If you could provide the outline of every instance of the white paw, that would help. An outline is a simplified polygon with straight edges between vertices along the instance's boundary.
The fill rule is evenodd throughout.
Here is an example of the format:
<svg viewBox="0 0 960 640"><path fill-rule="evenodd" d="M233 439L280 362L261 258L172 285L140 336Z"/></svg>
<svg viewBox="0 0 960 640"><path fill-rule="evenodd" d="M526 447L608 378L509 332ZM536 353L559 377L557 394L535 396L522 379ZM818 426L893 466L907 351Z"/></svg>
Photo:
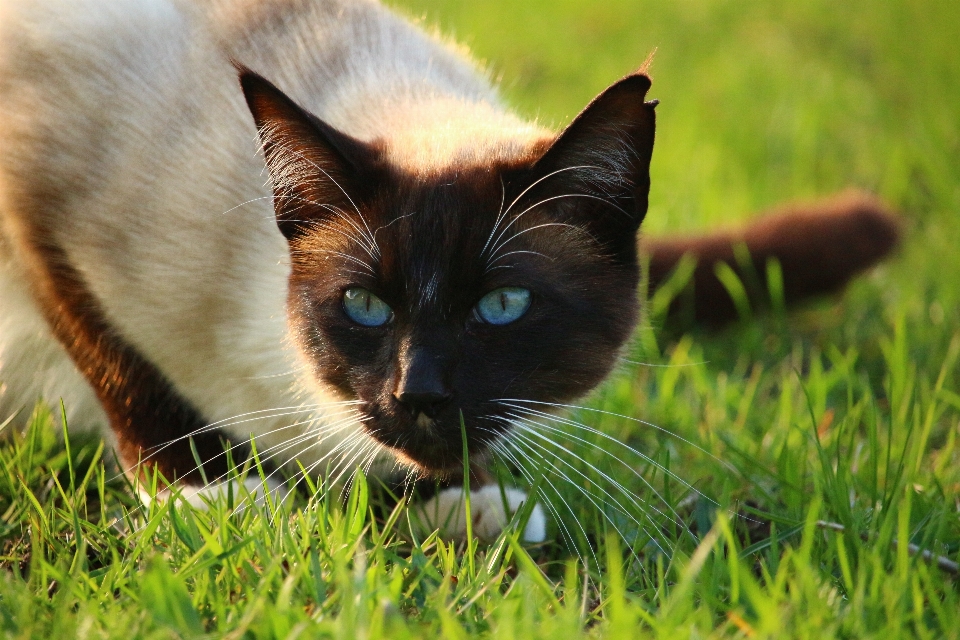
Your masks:
<svg viewBox="0 0 960 640"><path fill-rule="evenodd" d="M239 511L247 502L259 505L264 504L264 495L267 493L271 494L271 502L276 503L282 502L288 494L282 482L273 478L267 478L265 485L259 476L248 476L242 483L244 490L239 489L240 482L234 481L215 483L202 487L185 486L180 488L180 497L196 508L206 508L207 504L221 499L221 496L226 497L230 489L230 484L233 484L234 503Z"/></svg>
<svg viewBox="0 0 960 640"><path fill-rule="evenodd" d="M156 496L152 496L142 487L138 488L138 492L143 503L148 505L154 500L164 501L174 494L195 508L206 509L209 503L217 501L228 495L232 484L234 502L237 510L242 510L244 505L251 502L262 506L265 493L270 493L272 502L278 503L286 500L290 495L282 482L273 478L267 478L265 487L259 476L248 476L242 483L236 480L212 483L202 487L187 485L177 486L175 490L167 489L157 492Z"/></svg>
<svg viewBox="0 0 960 640"><path fill-rule="evenodd" d="M509 522L510 518L528 499L526 493L514 488L504 488L503 493L498 485L487 485L470 492L472 531L473 535L484 540L494 540ZM453 487L442 491L433 498L414 507L421 520L431 529L440 529L442 536L446 538L464 539L466 535L465 499L462 487ZM546 516L538 503L533 509L522 535L523 540L529 542L543 542L546 537Z"/></svg>

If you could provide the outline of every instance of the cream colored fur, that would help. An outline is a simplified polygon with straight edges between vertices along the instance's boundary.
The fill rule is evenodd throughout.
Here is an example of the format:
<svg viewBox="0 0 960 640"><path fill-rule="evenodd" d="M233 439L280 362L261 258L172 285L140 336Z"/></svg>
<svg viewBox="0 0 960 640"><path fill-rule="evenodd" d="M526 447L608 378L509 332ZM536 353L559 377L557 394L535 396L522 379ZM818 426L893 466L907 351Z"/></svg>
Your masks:
<svg viewBox="0 0 960 640"><path fill-rule="evenodd" d="M309 427L342 418L344 407L313 406L338 400L316 386L307 364L290 344L285 314L288 249L274 221L269 184L250 117L231 64L233 58L261 74L329 124L360 139L383 141L393 162L423 173L515 155L546 133L505 112L484 75L461 53L374 3L365 1L238 0L213 2L190 0L0 0L0 421L13 412L30 408L39 396L54 403L63 397L71 427L102 427L106 420L88 386L48 331L30 295L19 239L24 193L55 193L64 198L64 206L43 212L55 236L125 339L155 364L206 417L240 439L256 433L260 450L281 445ZM353 423L299 455L306 467L360 428ZM268 419L255 412L283 407L303 407L302 413ZM304 446L277 455L281 463ZM298 420L308 424L271 433Z"/></svg>

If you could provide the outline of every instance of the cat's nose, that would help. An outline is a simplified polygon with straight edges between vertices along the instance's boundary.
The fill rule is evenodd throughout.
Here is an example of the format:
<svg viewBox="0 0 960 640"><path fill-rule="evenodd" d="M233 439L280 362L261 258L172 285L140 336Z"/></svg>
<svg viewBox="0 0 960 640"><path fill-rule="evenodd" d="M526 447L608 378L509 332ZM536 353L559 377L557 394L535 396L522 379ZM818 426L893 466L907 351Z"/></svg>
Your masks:
<svg viewBox="0 0 960 640"><path fill-rule="evenodd" d="M429 342L412 340L403 345L400 360L400 377L393 392L394 398L416 418L421 414L431 419L436 417L443 406L451 400L453 393L447 382L448 358L445 353L443 337L443 333L434 333Z"/></svg>
<svg viewBox="0 0 960 640"><path fill-rule="evenodd" d="M395 395L395 398L410 411L413 416L417 416L422 413L431 418L435 418L438 411L451 399L451 393L432 391L405 391Z"/></svg>

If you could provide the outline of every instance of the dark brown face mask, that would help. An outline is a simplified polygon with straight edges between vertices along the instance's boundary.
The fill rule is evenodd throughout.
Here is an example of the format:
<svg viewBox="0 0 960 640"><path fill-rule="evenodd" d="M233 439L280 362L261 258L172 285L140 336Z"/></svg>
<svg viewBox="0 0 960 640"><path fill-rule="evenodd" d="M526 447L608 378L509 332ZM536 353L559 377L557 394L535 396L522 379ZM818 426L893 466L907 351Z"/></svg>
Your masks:
<svg viewBox="0 0 960 640"><path fill-rule="evenodd" d="M316 378L348 399L360 399L368 433L424 472L442 474L461 465L461 423L465 426L471 455L479 455L507 428L506 409L498 401L509 399L566 402L589 391L608 374L637 320L637 232L646 212L655 124L654 104L643 101L651 82L643 75L628 76L602 93L557 139L507 163L453 167L440 176L414 176L386 163L378 146L349 138L301 109L271 83L243 69L239 78L260 133L274 186L275 209L279 227L290 243L292 262L288 309L296 340L314 364Z"/></svg>

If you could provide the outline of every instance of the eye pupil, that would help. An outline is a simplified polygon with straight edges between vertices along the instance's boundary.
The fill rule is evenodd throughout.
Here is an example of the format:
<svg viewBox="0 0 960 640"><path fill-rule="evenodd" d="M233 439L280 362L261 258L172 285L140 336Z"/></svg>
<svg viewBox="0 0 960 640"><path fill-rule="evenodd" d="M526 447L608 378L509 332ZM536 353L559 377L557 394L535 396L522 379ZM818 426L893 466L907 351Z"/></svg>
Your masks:
<svg viewBox="0 0 960 640"><path fill-rule="evenodd" d="M506 311L507 307L507 296L505 293L501 293L500 296L500 301L502 310Z"/></svg>

